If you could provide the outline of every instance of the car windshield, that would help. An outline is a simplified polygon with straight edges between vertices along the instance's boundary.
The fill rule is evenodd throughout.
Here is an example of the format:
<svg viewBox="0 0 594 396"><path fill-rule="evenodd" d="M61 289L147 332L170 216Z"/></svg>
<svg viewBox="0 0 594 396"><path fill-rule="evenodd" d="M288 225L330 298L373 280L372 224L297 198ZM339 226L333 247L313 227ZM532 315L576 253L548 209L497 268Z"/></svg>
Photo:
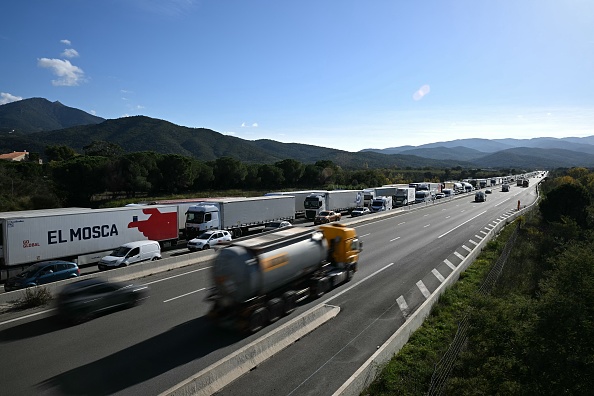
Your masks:
<svg viewBox="0 0 594 396"><path fill-rule="evenodd" d="M201 239L206 240L210 238L213 234L212 232L206 232L197 237L197 239Z"/></svg>
<svg viewBox="0 0 594 396"><path fill-rule="evenodd" d="M127 247L122 246L117 248L111 253L111 256L116 257L124 257L131 249Z"/></svg>
<svg viewBox="0 0 594 396"><path fill-rule="evenodd" d="M330 212L324 211L323 211L318 214L321 216L326 216L330 215Z"/></svg>

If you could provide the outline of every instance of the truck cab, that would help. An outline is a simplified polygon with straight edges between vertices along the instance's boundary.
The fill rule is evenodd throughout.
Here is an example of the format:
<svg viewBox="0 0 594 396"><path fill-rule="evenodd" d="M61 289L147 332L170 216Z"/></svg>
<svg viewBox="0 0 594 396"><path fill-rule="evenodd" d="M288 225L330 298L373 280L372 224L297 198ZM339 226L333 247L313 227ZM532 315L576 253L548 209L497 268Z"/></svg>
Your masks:
<svg viewBox="0 0 594 396"><path fill-rule="evenodd" d="M204 204L190 206L186 214L186 233L188 240L194 238L209 229L219 229L220 225L219 218L219 210L216 205Z"/></svg>

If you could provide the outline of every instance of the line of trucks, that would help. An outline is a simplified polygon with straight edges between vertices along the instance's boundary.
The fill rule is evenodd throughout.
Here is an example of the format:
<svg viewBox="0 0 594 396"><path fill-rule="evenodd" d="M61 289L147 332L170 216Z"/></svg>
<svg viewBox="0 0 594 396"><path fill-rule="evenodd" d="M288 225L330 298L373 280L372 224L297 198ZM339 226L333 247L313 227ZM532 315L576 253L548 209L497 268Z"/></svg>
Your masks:
<svg viewBox="0 0 594 396"><path fill-rule="evenodd" d="M322 211L329 210L346 213L357 207L367 206L377 212L431 200L442 188L441 183L413 183L389 185L365 190L354 190L273 192L260 197L203 198L161 201L145 204L137 204L119 208L94 209L86 208L70 208L8 212L0 213L0 281L10 277L32 263L54 259L65 259L82 265L95 263L117 247L129 242L143 240L156 240L163 246L176 245L179 239L188 240L206 231L214 229L228 230L236 238L260 232L271 223L285 220L292 222L297 216L312 220ZM467 191L473 187L467 183L450 186L458 190L463 187Z"/></svg>

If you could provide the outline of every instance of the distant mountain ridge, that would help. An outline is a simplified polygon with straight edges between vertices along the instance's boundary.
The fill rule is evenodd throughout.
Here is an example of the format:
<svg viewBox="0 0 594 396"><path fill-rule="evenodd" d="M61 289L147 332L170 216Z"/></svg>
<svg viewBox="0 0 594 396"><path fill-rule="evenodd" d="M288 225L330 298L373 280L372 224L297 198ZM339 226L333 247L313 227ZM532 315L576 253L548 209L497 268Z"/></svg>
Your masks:
<svg viewBox="0 0 594 396"><path fill-rule="evenodd" d="M5 104L0 106L0 131L22 134L28 134L43 131L57 130L79 125L97 124L106 120L102 118L92 115L81 110L66 106L57 101L52 103L46 99L40 98L31 98Z"/></svg>
<svg viewBox="0 0 594 396"><path fill-rule="evenodd" d="M26 150L43 155L46 145L66 145L81 153L84 147L93 141L102 140L120 145L125 152L152 151L167 154L179 154L209 162L227 155L246 163L272 163L285 159L294 159L303 163L313 163L320 160L329 160L342 167L354 169L377 168L421 168L425 167L444 168L462 167L467 168L515 168L526 169L583 166L594 167L594 136L582 138L573 137L560 139L550 138L518 139L461 139L415 146L406 146L383 149L365 149L358 152L352 152L298 143L283 143L266 139L252 141L222 134L207 128L192 128L176 125L170 122L143 116L136 116L107 120L61 104L40 98L31 98L0 106L0 153Z"/></svg>

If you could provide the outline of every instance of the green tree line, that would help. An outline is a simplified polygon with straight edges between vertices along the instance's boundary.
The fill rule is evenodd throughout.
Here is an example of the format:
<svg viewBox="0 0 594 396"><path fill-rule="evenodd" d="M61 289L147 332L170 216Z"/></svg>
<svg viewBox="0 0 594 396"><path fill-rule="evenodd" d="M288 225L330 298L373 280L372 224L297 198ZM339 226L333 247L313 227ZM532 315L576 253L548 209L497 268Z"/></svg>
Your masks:
<svg viewBox="0 0 594 396"><path fill-rule="evenodd" d="M173 154L159 154L155 152L137 152L125 154L122 148L115 144L101 141L96 141L84 147L84 154L80 155L69 146L47 146L44 153L47 161L41 165L35 161L15 163L0 161L0 211L39 209L72 206L94 207L99 204L95 198L100 195L106 198L125 197L167 196L211 191L232 190L275 190L352 188L359 189L387 184L429 181L434 182L467 178L498 176L514 170L484 171L477 169L414 169L406 168L368 169L346 170L329 160L320 160L312 164L305 164L292 159L285 159L272 164L246 164L230 157L222 157L212 161L201 161L194 158ZM32 153L30 157L36 159L40 156Z"/></svg>

